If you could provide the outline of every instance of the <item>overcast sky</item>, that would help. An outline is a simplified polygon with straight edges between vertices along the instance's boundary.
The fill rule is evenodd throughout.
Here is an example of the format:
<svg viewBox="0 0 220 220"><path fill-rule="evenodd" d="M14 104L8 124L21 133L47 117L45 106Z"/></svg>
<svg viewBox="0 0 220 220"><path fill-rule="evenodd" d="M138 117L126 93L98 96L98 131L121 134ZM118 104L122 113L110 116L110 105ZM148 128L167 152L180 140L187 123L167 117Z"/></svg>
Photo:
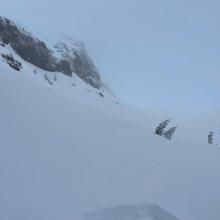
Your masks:
<svg viewBox="0 0 220 220"><path fill-rule="evenodd" d="M34 33L42 33L49 36L63 34L84 41L86 46L102 77L111 88L115 94L128 103L139 106L176 111L203 111L220 108L220 28L219 24L220 18L220 0L214 0L89 0L0 0L0 14L6 16L27 27Z"/></svg>

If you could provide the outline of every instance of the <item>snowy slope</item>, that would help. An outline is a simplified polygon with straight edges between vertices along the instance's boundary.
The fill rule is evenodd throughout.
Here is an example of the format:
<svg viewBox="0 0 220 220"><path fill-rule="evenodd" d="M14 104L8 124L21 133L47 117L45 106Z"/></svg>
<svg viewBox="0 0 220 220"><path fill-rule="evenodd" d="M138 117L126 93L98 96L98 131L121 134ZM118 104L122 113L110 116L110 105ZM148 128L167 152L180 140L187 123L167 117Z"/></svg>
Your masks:
<svg viewBox="0 0 220 220"><path fill-rule="evenodd" d="M92 88L75 76L71 79L58 73L51 73L40 70L20 59L11 49L7 48L0 48L0 53L11 52L23 65L23 69L19 72L12 69L0 59L0 99L1 103L0 114L0 173L1 177L0 188L0 219L9 220L28 220L32 219L53 220L153 220L220 220L219 208L220 200L220 175L218 171L220 163L219 157L220 149L216 146L207 145L203 140L177 136L172 142L153 134L154 127L162 119L153 115L123 104L107 91L100 91ZM52 86L45 79L45 74L51 79ZM55 74L57 75L57 81L53 81ZM99 92L103 93L104 97L99 96ZM37 69L37 74L32 72Z"/></svg>

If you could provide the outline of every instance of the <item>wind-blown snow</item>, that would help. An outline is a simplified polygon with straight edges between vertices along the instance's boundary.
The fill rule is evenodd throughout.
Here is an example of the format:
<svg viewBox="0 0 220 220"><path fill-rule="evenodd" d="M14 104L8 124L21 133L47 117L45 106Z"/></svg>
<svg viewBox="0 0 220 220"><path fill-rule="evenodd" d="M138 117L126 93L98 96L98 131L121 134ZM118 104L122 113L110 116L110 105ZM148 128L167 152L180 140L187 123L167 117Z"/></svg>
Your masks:
<svg viewBox="0 0 220 220"><path fill-rule="evenodd" d="M51 220L103 220L100 216L96 219L88 217L92 213L97 213L101 209L90 210L92 205L98 206L108 211L111 207L129 207L129 204L137 210L142 201L158 204L157 215L162 210L166 209L173 218L163 216L158 218L150 216L151 208L142 219L159 220L171 220L175 219L174 215L183 220L220 220L219 208L220 200L220 184L219 161L220 150L218 146L205 144L205 141L190 137L183 137L176 135L172 142L153 134L155 126L160 122L161 118L123 104L108 92L94 89L75 76L70 78L58 73L50 73L39 69L23 61L11 51L17 60L22 62L24 68L20 72L12 70L8 65L0 60L0 177L0 219L15 220L28 220L32 219ZM109 217L108 213L105 220L123 220L120 214L118 218ZM7 53L11 48L1 48L0 53ZM54 84L50 85L45 79L45 73ZM125 219L138 220L128 215ZM58 81L53 81L56 74ZM98 94L103 93L103 98ZM119 214L123 211L119 208ZM32 72L36 69L37 73Z"/></svg>
<svg viewBox="0 0 220 220"><path fill-rule="evenodd" d="M52 52L55 58L60 59L65 58L62 56L67 56L72 57L75 51L78 51L85 47L84 46L83 43L77 40L73 39L69 37L57 37L57 39L50 40L46 40L46 41Z"/></svg>

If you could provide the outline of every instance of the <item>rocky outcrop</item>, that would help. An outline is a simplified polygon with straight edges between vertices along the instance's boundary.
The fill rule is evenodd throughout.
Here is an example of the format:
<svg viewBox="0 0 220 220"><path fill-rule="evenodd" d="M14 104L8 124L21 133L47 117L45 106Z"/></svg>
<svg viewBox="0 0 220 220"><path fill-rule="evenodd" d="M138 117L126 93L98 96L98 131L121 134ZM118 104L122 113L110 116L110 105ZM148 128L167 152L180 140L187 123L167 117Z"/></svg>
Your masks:
<svg viewBox="0 0 220 220"><path fill-rule="evenodd" d="M23 29L23 30L19 28L12 22L6 18L0 18L0 37L3 43L6 44L10 44L11 46L16 52L20 57L38 67L48 71L55 71L54 65L53 58L49 50L44 42L37 39L33 37Z"/></svg>
<svg viewBox="0 0 220 220"><path fill-rule="evenodd" d="M0 41L4 44L9 44L17 54L25 60L38 67L45 70L52 72L61 72L71 77L74 72L76 74L87 83L96 88L100 88L102 83L98 72L90 57L88 55L85 48L82 43L76 46L78 47L72 47L66 44L61 42L56 45L55 49L60 53L60 58L56 57L51 49L49 49L46 43L34 37L29 33L22 28L18 27L15 23L6 18L0 17Z"/></svg>
<svg viewBox="0 0 220 220"><path fill-rule="evenodd" d="M83 80L91 85L96 88L99 88L101 84L101 80L98 72L90 57L88 55L83 43L74 41L71 39L63 39L64 42L60 42L55 45L53 49L53 53L54 51L60 56L56 59L58 60L57 65L58 69L62 72L66 72L66 74L70 74L71 72L75 72Z"/></svg>
<svg viewBox="0 0 220 220"><path fill-rule="evenodd" d="M4 61L12 68L18 71L20 71L22 68L22 64L11 55L9 54L3 54L1 55Z"/></svg>

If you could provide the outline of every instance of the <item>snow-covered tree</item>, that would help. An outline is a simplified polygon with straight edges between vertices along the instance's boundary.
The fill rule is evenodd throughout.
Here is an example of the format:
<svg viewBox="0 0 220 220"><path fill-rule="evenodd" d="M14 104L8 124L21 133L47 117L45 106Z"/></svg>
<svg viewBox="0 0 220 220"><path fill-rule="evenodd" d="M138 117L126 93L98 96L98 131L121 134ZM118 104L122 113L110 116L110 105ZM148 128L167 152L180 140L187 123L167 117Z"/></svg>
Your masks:
<svg viewBox="0 0 220 220"><path fill-rule="evenodd" d="M178 126L176 126L169 129L170 130L165 131L163 135L164 135L165 138L171 140Z"/></svg>
<svg viewBox="0 0 220 220"><path fill-rule="evenodd" d="M170 121L170 119L166 120L159 124L160 125L156 128L155 133L156 134L162 136L164 131L164 130Z"/></svg>
<svg viewBox="0 0 220 220"><path fill-rule="evenodd" d="M213 136L214 132L209 132L208 137L208 142L209 144L213 144Z"/></svg>

